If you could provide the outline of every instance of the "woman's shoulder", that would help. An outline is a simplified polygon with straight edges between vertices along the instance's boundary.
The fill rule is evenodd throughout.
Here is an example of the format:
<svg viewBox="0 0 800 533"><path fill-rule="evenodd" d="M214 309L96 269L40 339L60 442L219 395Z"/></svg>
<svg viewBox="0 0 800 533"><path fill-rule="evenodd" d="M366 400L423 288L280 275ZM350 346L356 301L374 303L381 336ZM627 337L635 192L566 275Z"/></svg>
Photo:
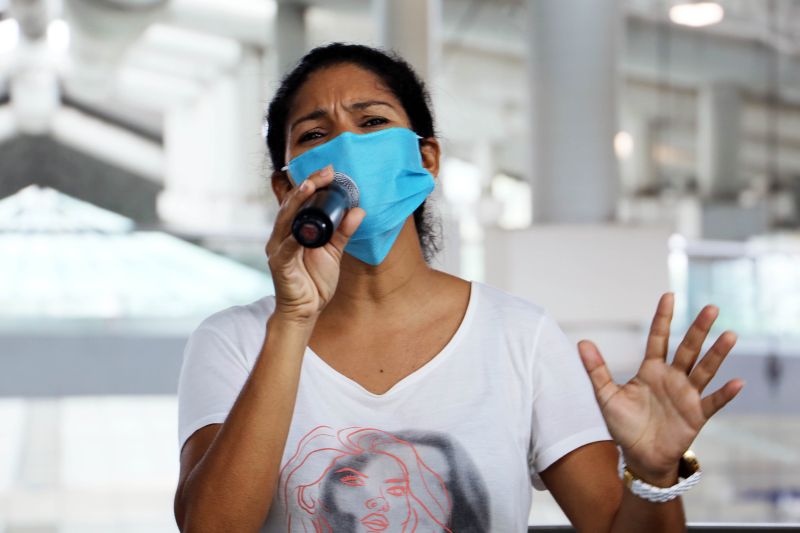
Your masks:
<svg viewBox="0 0 800 533"><path fill-rule="evenodd" d="M485 313L507 320L523 319L528 326L531 320L539 321L547 316L546 310L541 306L527 299L491 285L481 282L472 282L473 290L477 292L476 296L480 303L480 307Z"/></svg>
<svg viewBox="0 0 800 533"><path fill-rule="evenodd" d="M440 271L435 271L440 277L439 284L449 288L450 294L458 293L469 288L469 297L470 307L477 309L481 313L491 313L514 316L522 314L527 318L534 316L543 316L547 314L544 308L529 300L496 287L480 281L472 281Z"/></svg>
<svg viewBox="0 0 800 533"><path fill-rule="evenodd" d="M266 327L267 320L274 310L275 306L275 296L267 295L247 304L235 305L216 312L204 319L198 326L196 330L213 330L218 334L231 339L240 338L254 332L263 334Z"/></svg>

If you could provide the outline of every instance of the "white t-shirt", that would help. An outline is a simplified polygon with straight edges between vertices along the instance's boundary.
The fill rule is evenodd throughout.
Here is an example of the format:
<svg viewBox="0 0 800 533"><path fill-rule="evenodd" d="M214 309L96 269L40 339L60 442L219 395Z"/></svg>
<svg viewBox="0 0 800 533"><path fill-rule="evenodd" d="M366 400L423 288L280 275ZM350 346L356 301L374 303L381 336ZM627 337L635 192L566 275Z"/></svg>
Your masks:
<svg viewBox="0 0 800 533"><path fill-rule="evenodd" d="M408 531L499 532L526 531L532 484L544 488L537 474L571 451L587 443L610 439L576 350L542 308L481 283L473 282L467 313L452 339L433 359L381 395L373 394L328 365L310 349L305 351L295 409L283 457L278 487L263 532L315 531ZM274 297L265 297L251 304L229 308L206 319L191 336L185 350L179 386L179 446L204 425L223 422L255 363L264 341L267 319L274 309Z"/></svg>

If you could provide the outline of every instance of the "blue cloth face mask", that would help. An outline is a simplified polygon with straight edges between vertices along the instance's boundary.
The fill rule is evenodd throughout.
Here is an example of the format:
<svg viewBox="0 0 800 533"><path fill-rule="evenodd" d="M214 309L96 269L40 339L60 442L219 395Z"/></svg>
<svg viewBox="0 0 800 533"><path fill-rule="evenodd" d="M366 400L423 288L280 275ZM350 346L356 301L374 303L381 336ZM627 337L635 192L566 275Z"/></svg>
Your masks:
<svg viewBox="0 0 800 533"><path fill-rule="evenodd" d="M335 172L349 176L359 189L359 206L366 211L366 216L344 250L360 260L371 265L378 265L385 259L398 236L406 220L423 202L434 189L435 183L432 174L423 167L419 147L418 136L411 130L404 128L390 128L366 134L343 133L331 140L308 151L291 160L284 170L288 169L291 178L298 186L313 173L331 164Z"/></svg>

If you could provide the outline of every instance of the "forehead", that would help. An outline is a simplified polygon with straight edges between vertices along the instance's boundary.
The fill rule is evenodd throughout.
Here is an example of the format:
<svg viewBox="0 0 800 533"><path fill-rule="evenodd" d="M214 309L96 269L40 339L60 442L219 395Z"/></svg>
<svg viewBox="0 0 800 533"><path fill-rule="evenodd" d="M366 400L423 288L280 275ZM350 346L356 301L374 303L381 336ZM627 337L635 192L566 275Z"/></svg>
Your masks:
<svg viewBox="0 0 800 533"><path fill-rule="evenodd" d="M323 68L310 75L300 88L294 97L289 115L289 123L296 117L320 108L327 109L341 103L345 104L362 101L379 100L386 101L394 106L397 110L402 111L402 105L392 91L388 88L377 74L351 63L344 63Z"/></svg>

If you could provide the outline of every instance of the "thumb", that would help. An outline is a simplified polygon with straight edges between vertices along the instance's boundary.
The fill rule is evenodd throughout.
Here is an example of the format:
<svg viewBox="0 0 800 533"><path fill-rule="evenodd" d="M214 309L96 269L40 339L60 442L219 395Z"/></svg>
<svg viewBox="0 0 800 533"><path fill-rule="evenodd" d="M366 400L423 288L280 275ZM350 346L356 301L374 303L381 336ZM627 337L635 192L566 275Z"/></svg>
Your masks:
<svg viewBox="0 0 800 533"><path fill-rule="evenodd" d="M614 382L601 354L595 345L590 341L584 340L578 343L578 349L585 369L590 379L599 405L603 407L619 389L619 386Z"/></svg>
<svg viewBox="0 0 800 533"><path fill-rule="evenodd" d="M367 214L362 208L357 207L348 211L337 230L332 237L330 243L342 254L345 247Z"/></svg>

